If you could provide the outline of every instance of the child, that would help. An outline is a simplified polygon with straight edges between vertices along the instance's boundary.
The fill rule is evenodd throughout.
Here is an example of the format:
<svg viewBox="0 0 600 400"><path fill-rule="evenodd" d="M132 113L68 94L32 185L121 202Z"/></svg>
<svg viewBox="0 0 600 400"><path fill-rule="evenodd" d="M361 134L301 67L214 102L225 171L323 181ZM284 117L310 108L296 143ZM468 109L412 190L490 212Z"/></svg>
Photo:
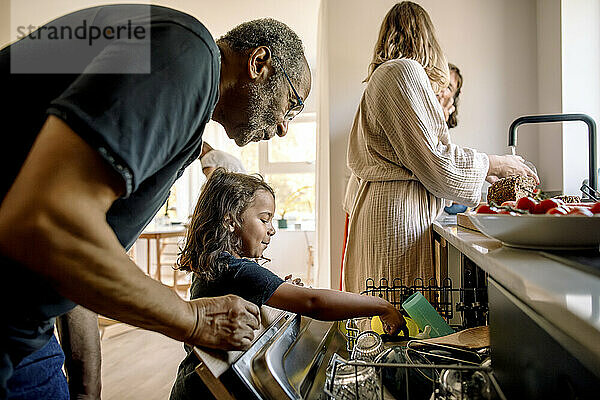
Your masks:
<svg viewBox="0 0 600 400"><path fill-rule="evenodd" d="M255 176L228 172L218 167L207 181L199 197L188 231L185 245L178 260L179 269L194 272L190 292L192 298L220 296L228 294L235 294L259 306L266 305L321 320L340 320L357 317L380 316L387 334L396 334L405 324L404 319L392 304L382 298L324 289L313 289L287 283L266 268L262 267L252 259L261 259L275 232L272 223L275 210L274 190L259 176ZM196 385L190 380L195 379L193 354L189 354L180 366L171 399L187 398L184 393L198 395Z"/></svg>

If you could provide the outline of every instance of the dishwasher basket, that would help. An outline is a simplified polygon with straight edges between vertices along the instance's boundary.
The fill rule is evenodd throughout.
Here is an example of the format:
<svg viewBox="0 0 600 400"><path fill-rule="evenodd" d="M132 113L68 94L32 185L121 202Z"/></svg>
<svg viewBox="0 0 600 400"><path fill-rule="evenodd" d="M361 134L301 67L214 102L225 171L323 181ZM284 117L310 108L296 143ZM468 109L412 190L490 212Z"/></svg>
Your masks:
<svg viewBox="0 0 600 400"><path fill-rule="evenodd" d="M445 399L449 400L478 399L492 400L505 398L492 372L488 348L477 351L460 349L455 347L429 343L411 339L402 346L390 346L373 361L352 360L348 361L336 355L331 359L328 369L328 378L323 392L331 399L342 400L366 400L387 399L389 394L399 399ZM435 277L427 281L419 278L414 280L412 285L405 285L399 277L391 282L384 278L376 284L371 278L366 281L366 288L361 294L381 297L387 300L403 313L402 303L416 291L421 292L444 319L457 331L487 323L488 312L487 301L487 287L454 288L450 278L443 279L439 285ZM346 322L347 354L353 354L354 345L360 332L357 326L358 319L351 319ZM368 375L364 371L369 368L371 379L360 379ZM335 379L339 373L341 378Z"/></svg>
<svg viewBox="0 0 600 400"><path fill-rule="evenodd" d="M436 310L455 330L459 330L481 325L487 325L488 308L487 303L487 287L459 288L453 288L453 284L450 278L443 279L440 285L434 277L426 281L420 278L415 279L412 285L404 285L400 278L394 279L390 285L388 280L384 278L380 279L379 284L375 286L375 281L369 277L366 282L366 288L361 294L381 297L387 300L405 315L404 310L400 307L405 300L417 291L421 292L429 301ZM351 355L355 341L360 331L357 327L356 319L349 319L346 324L347 335L347 350ZM469 314L469 318L465 318L465 314Z"/></svg>
<svg viewBox="0 0 600 400"><path fill-rule="evenodd" d="M405 347L397 346L388 349L373 362L357 361L348 361L336 355L330 360L324 392L330 399L341 400L374 400L396 398L394 399L443 400L487 400L506 399L492 372L488 358L481 363L476 352L416 341L410 341ZM453 352L471 353L470 355L448 356L448 348ZM370 379L363 379L369 375Z"/></svg>

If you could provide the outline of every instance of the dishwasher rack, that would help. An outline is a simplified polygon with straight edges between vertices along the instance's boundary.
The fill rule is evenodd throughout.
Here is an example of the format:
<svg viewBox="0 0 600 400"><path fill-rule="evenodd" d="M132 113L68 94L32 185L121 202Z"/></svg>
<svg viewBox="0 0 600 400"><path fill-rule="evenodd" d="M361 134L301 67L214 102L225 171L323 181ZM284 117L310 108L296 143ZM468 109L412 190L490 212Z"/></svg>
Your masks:
<svg viewBox="0 0 600 400"><path fill-rule="evenodd" d="M402 362L385 362L379 361L367 362L358 360L348 361L340 357L332 358L329 365L330 371L330 377L325 384L324 393L329 399L340 400L380 400L388 399L392 396L398 399L441 400L498 400L506 400L489 364L484 363L479 365L467 362L444 364L421 355L413 360L409 356ZM359 378L360 370L371 369L371 379L361 381ZM404 350L410 355L410 346Z"/></svg>
<svg viewBox="0 0 600 400"><path fill-rule="evenodd" d="M487 399L506 399L493 374L489 357L485 361L483 355L489 356L489 347L477 352L454 347L411 340L400 346L387 347L385 354L395 351L404 357L397 357L390 363L390 356L380 357L372 361L353 360L348 361L339 356L332 358L329 365L330 377L325 386L324 393L331 399L353 400L364 399L372 400L384 398L384 386L389 393L390 376L393 382L402 382L402 393L394 393L402 399L420 398L433 399ZM427 280L416 278L411 285L405 285L399 277L391 282L382 277L377 283L370 277L366 282L365 289L361 294L384 298L406 315L401 306L406 299L418 291L424 295L440 315L457 331L488 322L488 308L487 287L454 288L451 278L444 278L439 284L435 278ZM353 353L354 343L361 331L356 324L360 319L348 319L346 326L347 351L349 355ZM376 379L370 379L370 390L361 389L357 370L366 366L373 369ZM346 391L335 390L334 383L336 374L345 372L347 376L345 381L348 386ZM488 388L485 393L473 393L474 382L485 382ZM465 356L448 357L439 354L440 351L451 351ZM414 392L415 386L419 385L422 393ZM469 314L469 318L465 318L465 314Z"/></svg>
<svg viewBox="0 0 600 400"><path fill-rule="evenodd" d="M482 321L487 325L488 308L487 299L487 287L454 288L452 280L448 278L443 279L439 284L434 277L426 281L420 278L415 279L411 285L405 285L399 277L390 282L383 277L376 285L373 279L369 277L366 281L366 289L360 294L380 297L386 299L406 316L405 312L401 306L404 301L413 294L418 291L424 295L440 315L456 330L460 330L480 325L481 323L471 325L469 321ZM349 319L346 324L347 350L351 354L357 337L361 330L356 326L359 319ZM479 318L464 318L465 313L476 314Z"/></svg>

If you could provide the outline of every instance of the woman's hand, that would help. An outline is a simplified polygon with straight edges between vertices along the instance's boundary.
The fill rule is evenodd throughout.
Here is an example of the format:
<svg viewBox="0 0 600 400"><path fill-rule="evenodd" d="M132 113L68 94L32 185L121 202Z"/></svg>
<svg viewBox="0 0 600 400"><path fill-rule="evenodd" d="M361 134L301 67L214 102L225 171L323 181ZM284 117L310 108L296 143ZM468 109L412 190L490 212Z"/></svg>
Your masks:
<svg viewBox="0 0 600 400"><path fill-rule="evenodd" d="M400 313L391 303L385 312L379 316L382 322L384 333L391 335L396 335L402 328L406 327L406 322L403 317Z"/></svg>
<svg viewBox="0 0 600 400"><path fill-rule="evenodd" d="M488 155L489 161L489 167L486 180L491 183L492 183L500 178L511 176L529 176L534 178L537 184L539 184L539 178L535 172L525 164L525 160L520 156L516 155Z"/></svg>

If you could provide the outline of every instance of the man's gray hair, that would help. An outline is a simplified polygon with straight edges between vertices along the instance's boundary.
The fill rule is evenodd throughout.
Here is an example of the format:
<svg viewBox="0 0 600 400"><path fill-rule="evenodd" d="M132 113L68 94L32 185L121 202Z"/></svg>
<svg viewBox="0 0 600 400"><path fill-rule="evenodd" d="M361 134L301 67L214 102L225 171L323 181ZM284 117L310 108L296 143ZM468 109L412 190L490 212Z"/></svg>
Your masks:
<svg viewBox="0 0 600 400"><path fill-rule="evenodd" d="M292 81L297 84L301 81L304 69L304 64L303 57L304 51L302 42L296 33L284 23L271 18L264 18L243 23L237 26L218 39L217 43L224 42L229 45L232 50L239 52L243 52L254 49L260 46L267 46L272 50L272 55L278 58L281 62L286 72ZM275 61L275 74L283 77Z"/></svg>

